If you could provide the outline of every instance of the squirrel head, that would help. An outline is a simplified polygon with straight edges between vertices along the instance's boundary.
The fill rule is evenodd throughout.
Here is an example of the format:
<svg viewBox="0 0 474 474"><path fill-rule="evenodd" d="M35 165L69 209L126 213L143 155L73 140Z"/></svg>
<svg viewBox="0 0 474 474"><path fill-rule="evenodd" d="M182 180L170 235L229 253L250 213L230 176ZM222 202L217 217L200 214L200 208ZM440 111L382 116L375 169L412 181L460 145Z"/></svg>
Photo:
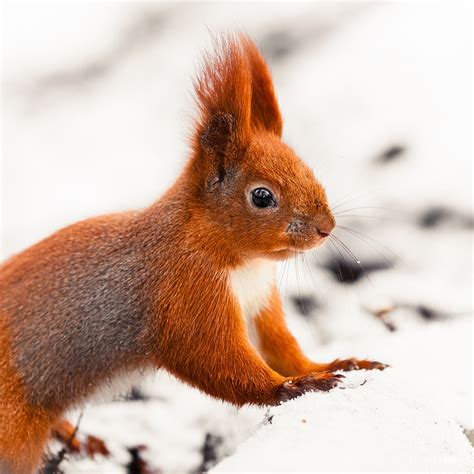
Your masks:
<svg viewBox="0 0 474 474"><path fill-rule="evenodd" d="M328 205L324 189L314 176L312 171L282 140L282 120L274 90L270 70L254 42L244 35L222 37L214 41L214 54L206 56L200 73L194 84L199 114L192 138L193 157L189 169L196 185L197 199L206 211L202 214L212 228L228 242L232 242L233 250L242 257L257 257L282 259L324 243L336 224Z"/></svg>

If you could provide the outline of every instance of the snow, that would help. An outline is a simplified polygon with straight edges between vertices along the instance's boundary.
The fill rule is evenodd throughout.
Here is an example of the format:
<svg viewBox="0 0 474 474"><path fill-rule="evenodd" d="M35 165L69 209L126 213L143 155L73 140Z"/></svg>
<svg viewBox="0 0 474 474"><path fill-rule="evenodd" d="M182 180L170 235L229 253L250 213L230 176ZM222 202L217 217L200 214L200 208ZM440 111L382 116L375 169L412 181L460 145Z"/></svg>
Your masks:
<svg viewBox="0 0 474 474"><path fill-rule="evenodd" d="M1 255L4 259L64 225L91 215L144 206L156 199L173 180L186 160L186 138L191 114L190 81L200 52L209 45L209 32L234 28L249 31L263 47L271 63L285 124L285 140L314 168L338 213L337 222L364 234L357 236L340 228L337 233L365 268L390 260L391 265L343 286L327 268L339 252L331 246L281 266L278 279L290 328L308 355L320 362L339 357L368 357L393 365L383 373L354 372L347 376L348 389L310 395L269 410L250 406L239 410L205 396L160 372L140 385L145 401L95 401L85 406L79 431L104 437L113 455L110 459L70 459L62 466L66 472L125 472L129 447L145 444L144 457L164 473L196 471L203 462L202 448L207 433L223 440L216 450L217 471L344 470L467 471L473 463L464 430L472 430L472 227L471 67L470 10L464 3L287 2L269 5L264 3L132 3L8 5L5 10L3 95L2 218ZM420 226L423 215L444 208L449 216L432 227ZM293 301L301 295L314 298L316 308L303 316ZM397 329L392 333L371 313L389 305L395 308L385 317ZM404 150L388 162L379 157L393 146ZM421 317L419 306L432 310L434 317ZM261 424L271 414L272 424Z"/></svg>
<svg viewBox="0 0 474 474"><path fill-rule="evenodd" d="M464 471L469 472L471 465L471 446L459 426L450 419L428 408L422 400L412 398L403 385L404 380L391 373L352 373L341 388L332 393L313 393L270 410L271 421L260 428L257 433L239 447L236 453L223 461L212 472L237 472L260 471L269 472L334 471L393 471Z"/></svg>
<svg viewBox="0 0 474 474"><path fill-rule="evenodd" d="M144 444L149 447L144 456L152 466L166 466L167 472L189 472L200 463L204 433L209 432L224 438L221 455L232 454L215 468L215 472L337 471L355 470L424 472L429 471L468 472L472 463L472 449L462 429L472 427L471 319L463 318L457 321L442 323L372 339L326 345L318 351L318 361L353 355L375 359L392 364L386 371L362 371L347 373L342 387L327 393L311 393L273 408L245 407L239 410L214 400L192 389L185 389L177 382L164 374L150 378L143 386L144 392L153 398L143 401L106 403L86 408L80 430L107 438L115 462L105 459L73 461L65 472L110 472L111 466L124 465L127 459L126 447ZM447 341L457 341L448 351L439 350L447 345ZM73 413L71 420L77 419L78 413Z"/></svg>
<svg viewBox="0 0 474 474"><path fill-rule="evenodd" d="M463 420L464 426L472 426L472 420L463 418L469 412L472 399L466 382L472 382L469 345L462 345L463 339L469 339L470 321L466 321L401 335L382 342L373 349L382 359L391 363L393 367L383 371L363 371L346 373L345 383L331 393L312 393L269 410L267 416L272 422L263 425L244 443L238 447L236 453L219 464L212 472L285 471L404 471L425 472L430 471L469 472L472 467L472 449L458 422ZM435 349L445 344L451 338L460 342L460 348L455 353L445 354ZM428 350L420 349L420 339Z"/></svg>

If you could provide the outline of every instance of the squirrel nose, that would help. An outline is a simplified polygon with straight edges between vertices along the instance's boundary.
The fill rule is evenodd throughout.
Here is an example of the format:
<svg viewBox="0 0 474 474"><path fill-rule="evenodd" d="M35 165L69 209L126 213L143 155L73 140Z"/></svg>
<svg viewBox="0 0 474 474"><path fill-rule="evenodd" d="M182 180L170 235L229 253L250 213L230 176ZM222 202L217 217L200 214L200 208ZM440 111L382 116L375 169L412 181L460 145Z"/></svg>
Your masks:
<svg viewBox="0 0 474 474"><path fill-rule="evenodd" d="M334 218L332 216L328 216L323 219L318 223L317 230L320 236L324 238L329 236L334 228L335 226Z"/></svg>
<svg viewBox="0 0 474 474"><path fill-rule="evenodd" d="M332 231L327 231L320 228L317 229L320 236L324 238L325 237L329 236L331 232Z"/></svg>

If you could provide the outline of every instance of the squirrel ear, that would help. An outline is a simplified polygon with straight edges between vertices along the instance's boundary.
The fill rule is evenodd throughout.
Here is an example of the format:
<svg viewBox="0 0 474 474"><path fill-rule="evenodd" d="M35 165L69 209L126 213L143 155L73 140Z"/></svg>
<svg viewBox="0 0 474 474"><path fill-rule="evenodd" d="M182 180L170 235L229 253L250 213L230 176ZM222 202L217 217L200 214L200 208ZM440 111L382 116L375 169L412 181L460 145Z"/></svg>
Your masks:
<svg viewBox="0 0 474 474"><path fill-rule="evenodd" d="M219 154L225 153L225 148L231 140L237 145L245 146L250 135L251 81L250 69L239 40L230 35L214 38L214 50L212 55L205 56L200 73L194 83L195 94L199 115L194 133L193 147L197 153L202 150Z"/></svg>
<svg viewBox="0 0 474 474"><path fill-rule="evenodd" d="M225 154L230 141L237 148L246 146L253 130L269 131L281 137L282 131L282 120L274 90L270 71L263 57L254 42L245 35L226 35L214 39L214 50L212 55L205 56L200 73L194 83L195 94L199 113L193 137L192 145L197 157L203 152L213 153L214 157L225 157L228 162L237 159L238 153Z"/></svg>
<svg viewBox="0 0 474 474"><path fill-rule="evenodd" d="M252 126L258 129L270 131L279 136L282 134L282 119L274 89L270 70L264 58L255 43L248 36L240 35L241 43L249 63L251 72L252 82L251 117Z"/></svg>
<svg viewBox="0 0 474 474"><path fill-rule="evenodd" d="M231 140L234 126L234 119L232 115L220 112L210 117L209 122L206 127L202 132L200 140L201 145L205 151L209 151L217 155L224 155L228 145Z"/></svg>

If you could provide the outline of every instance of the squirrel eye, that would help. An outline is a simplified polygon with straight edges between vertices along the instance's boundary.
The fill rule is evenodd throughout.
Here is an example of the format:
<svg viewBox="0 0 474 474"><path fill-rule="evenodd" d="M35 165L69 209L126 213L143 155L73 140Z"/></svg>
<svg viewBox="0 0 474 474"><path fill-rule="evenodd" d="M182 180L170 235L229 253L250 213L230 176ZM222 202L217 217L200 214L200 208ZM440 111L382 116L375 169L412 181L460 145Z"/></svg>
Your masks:
<svg viewBox="0 0 474 474"><path fill-rule="evenodd" d="M275 206L276 202L274 198L272 193L266 188L261 187L254 189L251 193L252 197L252 201L255 206L259 208L265 208Z"/></svg>

